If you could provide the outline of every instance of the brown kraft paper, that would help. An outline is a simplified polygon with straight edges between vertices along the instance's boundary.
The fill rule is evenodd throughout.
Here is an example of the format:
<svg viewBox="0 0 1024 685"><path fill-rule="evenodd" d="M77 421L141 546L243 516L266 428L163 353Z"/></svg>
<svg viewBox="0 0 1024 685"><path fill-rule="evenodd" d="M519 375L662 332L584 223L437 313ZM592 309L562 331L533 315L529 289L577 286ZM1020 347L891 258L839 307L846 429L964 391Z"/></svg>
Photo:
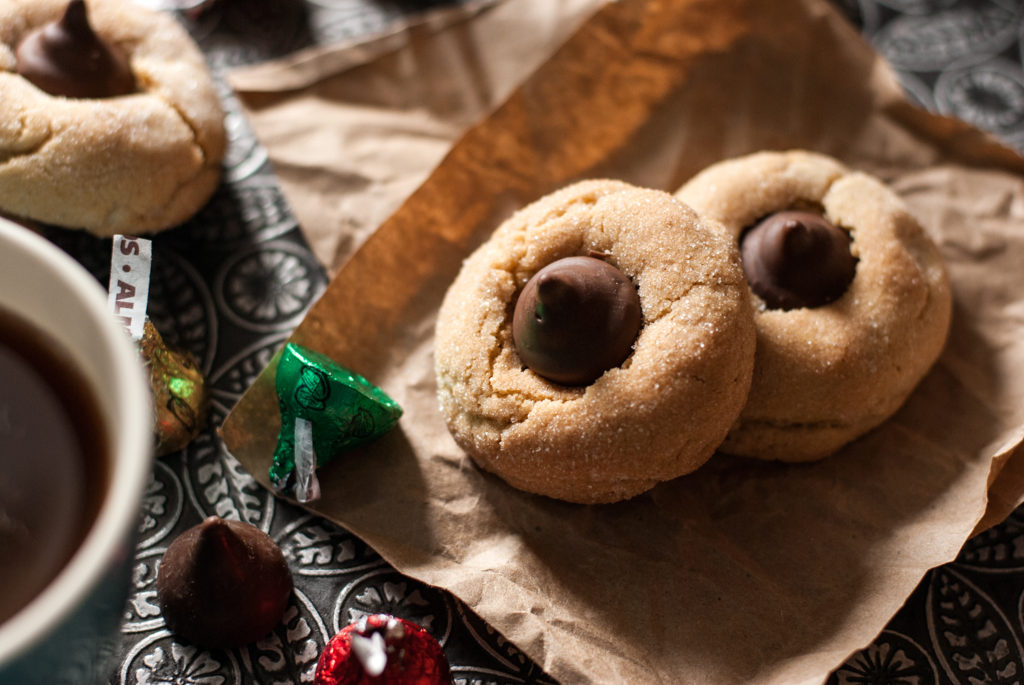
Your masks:
<svg viewBox="0 0 1024 685"><path fill-rule="evenodd" d="M322 352L383 387L406 411L396 430L369 446L338 457L319 470L324 496L308 508L353 531L402 572L453 592L553 676L563 682L821 683L849 654L874 639L930 568L949 562L972 533L1005 517L1024 496L1024 329L1024 160L963 123L923 113L906 102L890 71L850 25L823 0L625 0L600 7L486 118L468 128L421 183L342 266L290 340ZM701 469L619 505L580 506L522 493L479 471L452 441L438 412L433 371L433 326L439 302L464 259L511 211L575 179L606 176L671 191L713 161L762 149L817 149L882 178L903 197L939 245L949 266L954 296L953 326L939 363L892 420L832 456L817 463L791 465L717 456ZM221 430L230 451L264 484L279 425L271 363L233 410ZM303 129L306 109L317 126L348 126L315 117L332 87L343 93L347 69L271 96L272 83L247 102L255 129L283 127L282 109ZM293 205L303 225L316 218L315 233L350 230L329 208L359 191L325 185ZM431 66L431 50L446 51L468 33L458 21L379 56L381 67L403 60ZM388 71L396 91L425 82L452 88L446 71ZM276 128L269 155L286 155L284 129ZM508 3L542 12L545 0ZM365 77L379 62L370 59L355 70ZM365 135L387 139L386 125Z"/></svg>

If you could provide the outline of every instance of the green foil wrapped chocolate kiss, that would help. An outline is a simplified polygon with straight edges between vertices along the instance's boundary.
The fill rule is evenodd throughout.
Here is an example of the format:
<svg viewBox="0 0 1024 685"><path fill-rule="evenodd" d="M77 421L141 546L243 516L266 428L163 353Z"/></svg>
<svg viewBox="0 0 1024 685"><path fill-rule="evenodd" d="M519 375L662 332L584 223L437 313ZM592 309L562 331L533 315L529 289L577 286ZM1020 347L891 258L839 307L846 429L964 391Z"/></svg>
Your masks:
<svg viewBox="0 0 1024 685"><path fill-rule="evenodd" d="M276 371L275 382L281 416L281 429L269 474L272 484L279 490L283 489L291 476L295 474L297 498L301 501L315 500L319 493L312 470L343 452L376 439L393 429L402 414L402 408L385 393L362 377L342 367L324 355L289 342L283 350Z"/></svg>

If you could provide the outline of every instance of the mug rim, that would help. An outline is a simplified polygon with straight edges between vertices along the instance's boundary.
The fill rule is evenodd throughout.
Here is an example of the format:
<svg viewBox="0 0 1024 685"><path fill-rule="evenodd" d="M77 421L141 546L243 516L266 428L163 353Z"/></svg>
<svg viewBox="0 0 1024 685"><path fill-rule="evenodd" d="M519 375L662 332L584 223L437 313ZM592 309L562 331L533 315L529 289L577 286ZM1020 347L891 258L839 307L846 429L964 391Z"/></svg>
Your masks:
<svg viewBox="0 0 1024 685"><path fill-rule="evenodd" d="M107 425L110 471L101 505L89 530L68 562L40 593L0 625L0 668L14 660L56 630L89 595L102 580L118 547L124 545L132 528L138 525L141 498L151 473L153 448L150 388L141 363L123 363L124 359L139 358L138 349L107 308L106 293L93 276L67 253L30 229L0 217L0 244L4 250L15 250L46 265L50 274L94 323L101 348L119 370L115 377L106 379L107 387L101 390L89 382L91 392L96 395L106 392L120 398L113 404L123 407L127 414L118 418L117 426ZM124 552L134 557L134 547Z"/></svg>

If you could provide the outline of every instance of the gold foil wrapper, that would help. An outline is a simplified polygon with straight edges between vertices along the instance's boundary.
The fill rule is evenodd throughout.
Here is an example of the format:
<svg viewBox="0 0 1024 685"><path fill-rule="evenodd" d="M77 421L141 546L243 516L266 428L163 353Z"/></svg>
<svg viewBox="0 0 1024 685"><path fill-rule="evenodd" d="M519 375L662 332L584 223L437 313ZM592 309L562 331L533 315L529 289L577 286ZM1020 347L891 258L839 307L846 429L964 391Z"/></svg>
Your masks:
<svg viewBox="0 0 1024 685"><path fill-rule="evenodd" d="M156 444L156 455L161 456L181 450L205 427L208 408L208 398L205 380L193 355L187 351L170 348L164 341L150 320L146 319L143 336L139 342L140 351L148 370L153 396L154 420L154 433Z"/></svg>

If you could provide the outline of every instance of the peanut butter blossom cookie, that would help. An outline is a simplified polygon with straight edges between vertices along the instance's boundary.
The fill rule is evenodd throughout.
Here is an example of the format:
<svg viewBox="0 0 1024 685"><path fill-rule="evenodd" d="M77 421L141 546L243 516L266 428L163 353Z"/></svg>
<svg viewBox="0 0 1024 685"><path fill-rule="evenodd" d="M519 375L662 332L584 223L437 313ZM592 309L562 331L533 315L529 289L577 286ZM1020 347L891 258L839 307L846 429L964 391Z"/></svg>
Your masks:
<svg viewBox="0 0 1024 685"><path fill-rule="evenodd" d="M0 0L0 175L0 212L67 227L83 228L99 235L152 232L184 222L208 200L218 183L226 141L221 106L199 48L169 14L151 11L121 0Z"/></svg>
<svg viewBox="0 0 1024 685"><path fill-rule="evenodd" d="M484 469L529 492L581 503L613 502L635 496L663 481L694 471L710 457L743 407L752 372L754 341L752 312L737 247L729 235L668 194L615 181L586 181L564 188L520 210L497 229L489 240L467 259L443 300L436 328L435 359L441 409L455 441Z"/></svg>
<svg viewBox="0 0 1024 685"><path fill-rule="evenodd" d="M757 350L753 381L746 407L720 449L738 455L787 461L806 461L824 457L892 416L937 359L944 345L951 318L951 293L940 252L894 192L872 177L849 169L828 156L800 151L759 153L713 165L689 181L676 195L707 218L722 223L739 245L755 311Z"/></svg>

